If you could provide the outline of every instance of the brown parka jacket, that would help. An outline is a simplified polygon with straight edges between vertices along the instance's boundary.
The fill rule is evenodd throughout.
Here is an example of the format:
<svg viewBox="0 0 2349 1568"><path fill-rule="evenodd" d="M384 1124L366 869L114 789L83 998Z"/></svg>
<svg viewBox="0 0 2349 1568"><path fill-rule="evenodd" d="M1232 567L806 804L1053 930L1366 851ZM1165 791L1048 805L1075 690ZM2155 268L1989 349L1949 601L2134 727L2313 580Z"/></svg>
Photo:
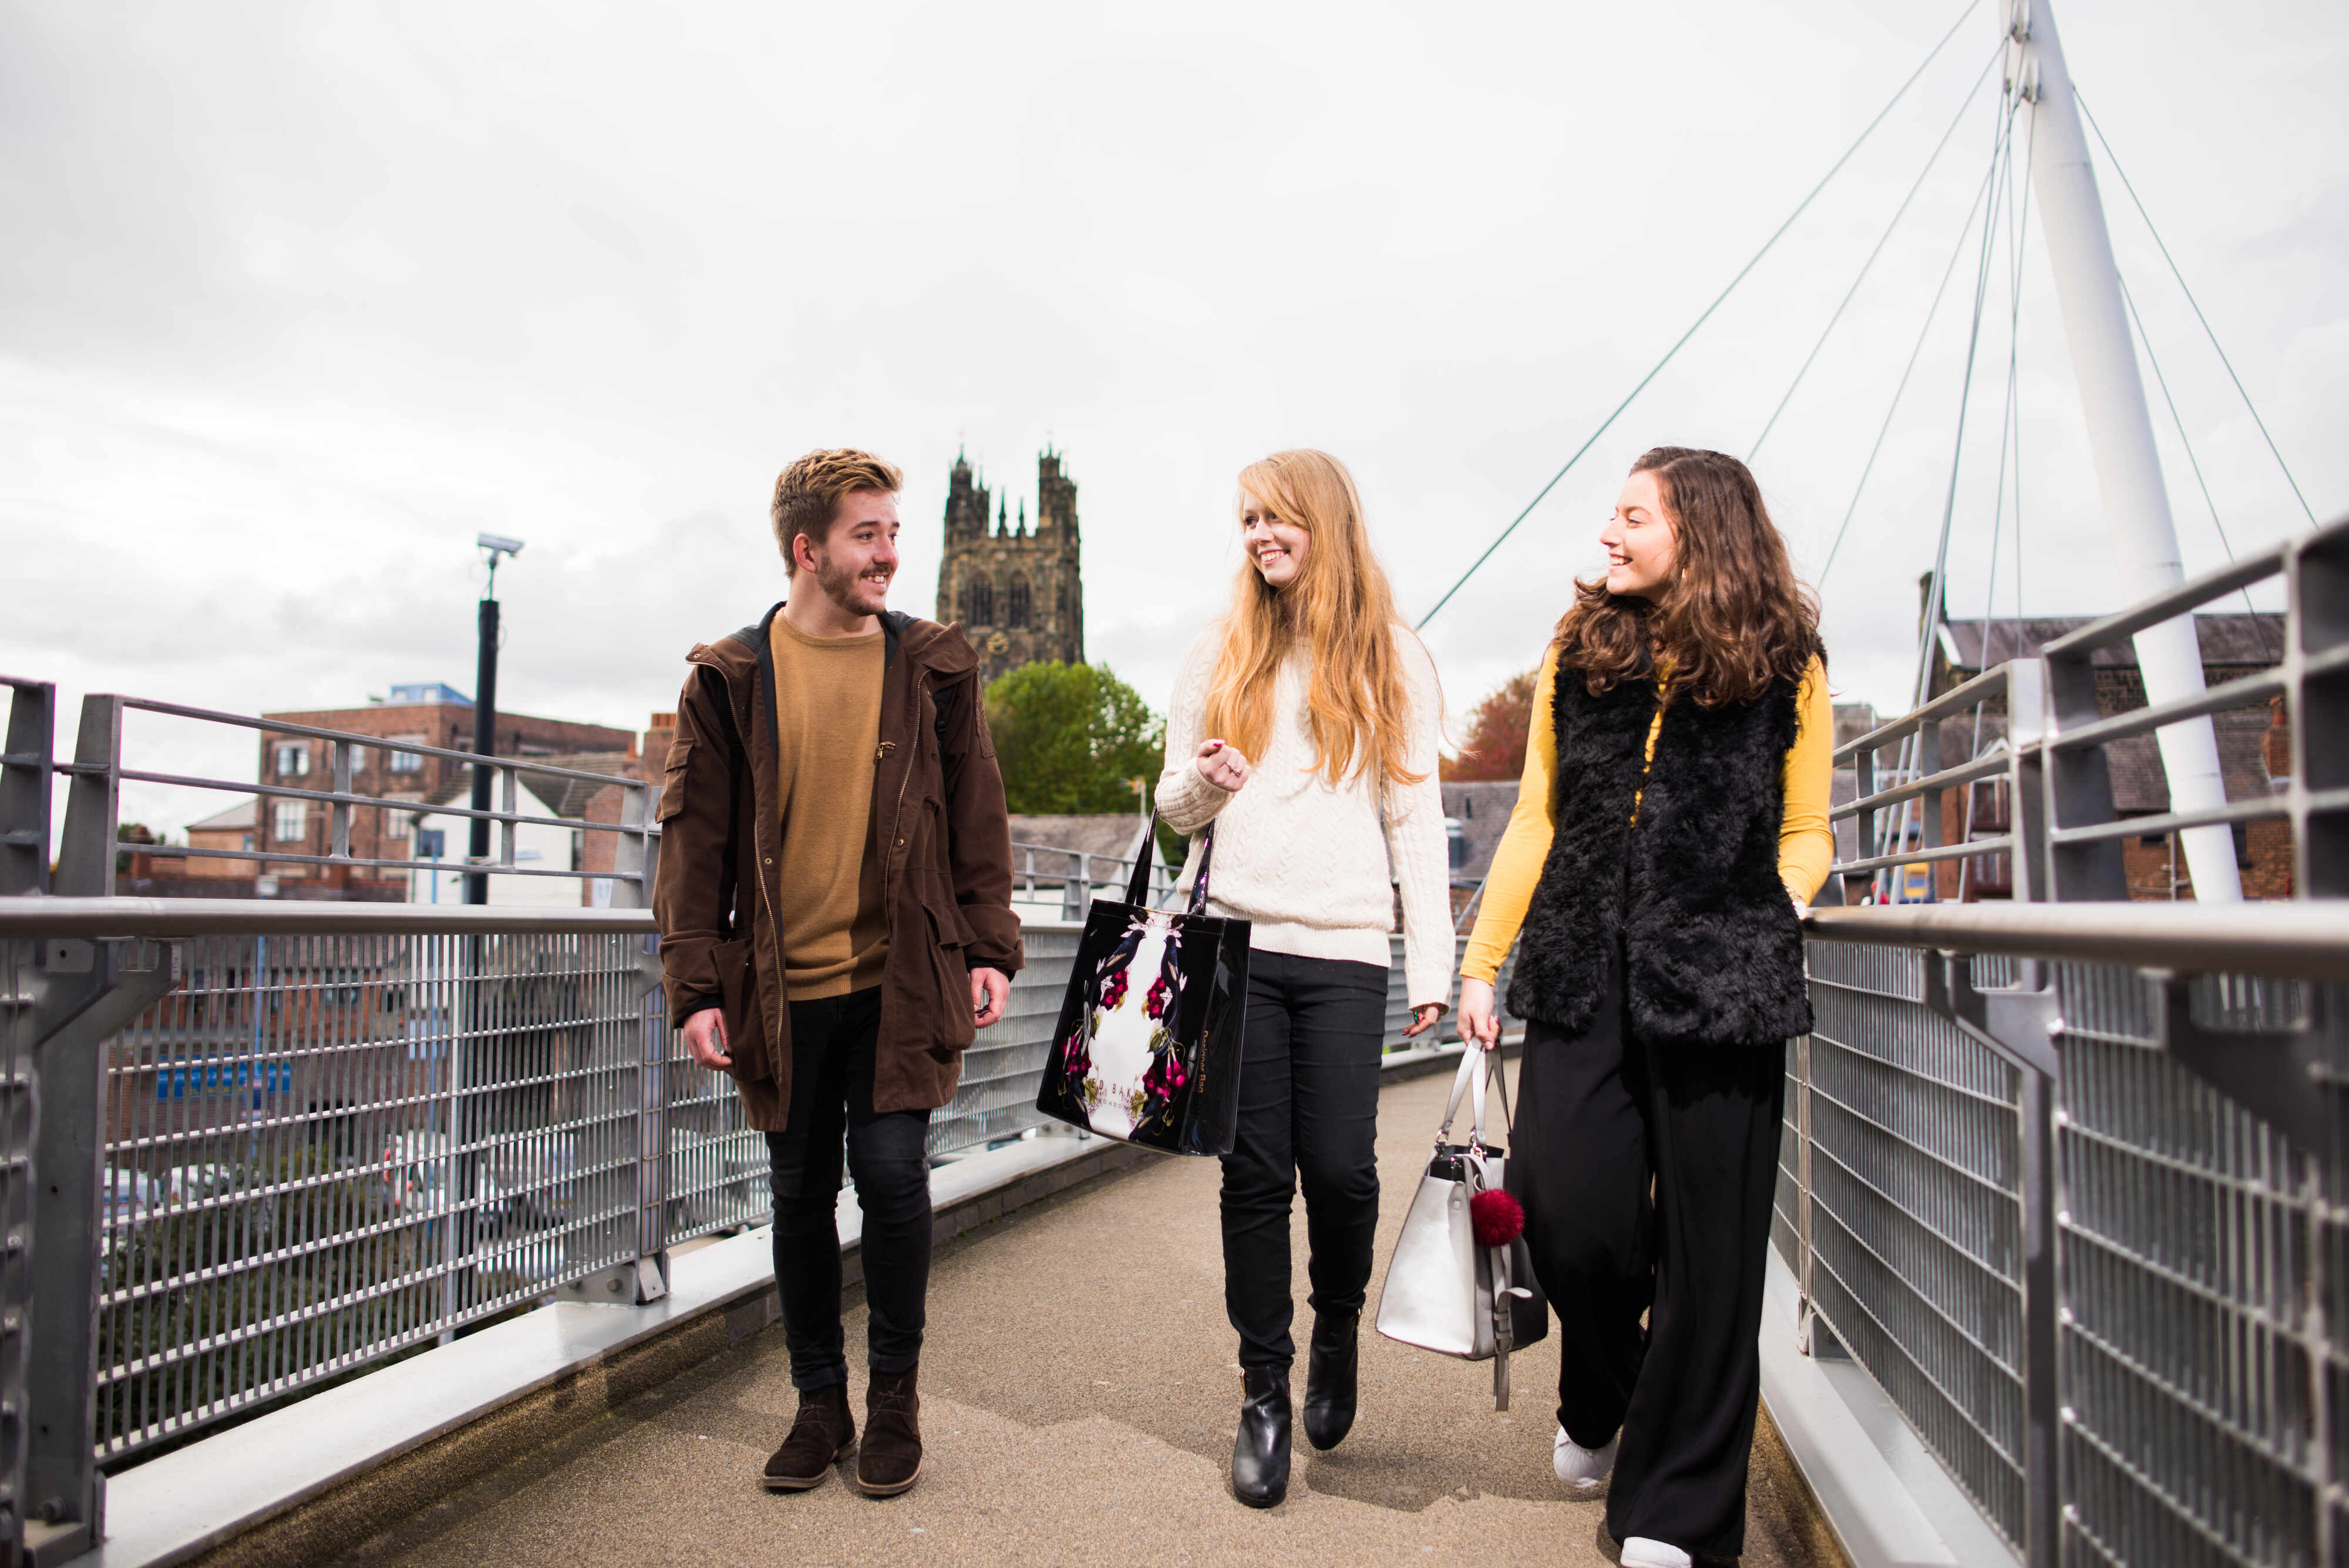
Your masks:
<svg viewBox="0 0 2349 1568"><path fill-rule="evenodd" d="M874 790L889 932L874 1075L874 1112L936 1108L954 1097L962 1054L975 1036L968 971L984 966L1014 975L1023 961L1018 919L1009 908L1011 861L1004 793L984 714L976 654L959 630L890 611L882 617L885 649ZM781 865L778 742L770 629L780 603L755 625L692 649L657 812L662 832L653 901L670 1017L676 1024L709 1005L721 1006L734 1075L750 1124L761 1131L784 1131L791 1100L792 1038L774 912L789 867Z"/></svg>

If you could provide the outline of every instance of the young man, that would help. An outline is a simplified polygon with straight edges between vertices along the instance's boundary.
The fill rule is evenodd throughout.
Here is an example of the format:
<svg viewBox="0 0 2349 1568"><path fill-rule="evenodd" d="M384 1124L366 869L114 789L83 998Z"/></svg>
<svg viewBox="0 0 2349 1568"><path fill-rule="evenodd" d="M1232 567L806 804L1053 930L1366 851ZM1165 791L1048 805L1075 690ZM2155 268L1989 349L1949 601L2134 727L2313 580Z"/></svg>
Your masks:
<svg viewBox="0 0 2349 1568"><path fill-rule="evenodd" d="M929 1112L955 1096L961 1052L1002 1012L1023 951L1010 900L1010 855L1004 794L980 701L975 653L959 631L885 609L896 559L898 470L869 453L843 449L808 453L778 477L771 515L791 580L791 597L752 626L692 650L658 809L664 833L654 900L669 1007L696 1061L733 1075L751 1125L767 1133L773 1183L776 1273L799 1407L793 1428L763 1472L771 1490L814 1488L856 1440L846 1389L836 1208L843 1147L863 1216L862 1251L869 1311L867 1417L854 1482L872 1496L905 1492L922 1461L916 1386L932 1242L925 1139Z"/></svg>

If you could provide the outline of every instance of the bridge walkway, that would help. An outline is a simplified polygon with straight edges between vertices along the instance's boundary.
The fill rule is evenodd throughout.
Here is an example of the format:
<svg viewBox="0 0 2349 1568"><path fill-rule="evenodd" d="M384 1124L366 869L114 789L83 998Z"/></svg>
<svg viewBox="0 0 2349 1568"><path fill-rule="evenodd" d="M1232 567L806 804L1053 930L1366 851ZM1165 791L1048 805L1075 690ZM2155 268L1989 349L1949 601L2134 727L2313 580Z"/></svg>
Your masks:
<svg viewBox="0 0 2349 1568"><path fill-rule="evenodd" d="M1549 1469L1556 1337L1516 1357L1513 1410L1492 1410L1489 1369L1364 1336L1363 1413L1347 1442L1324 1455L1299 1441L1290 1497L1280 1509L1257 1513L1230 1498L1226 1474L1239 1395L1232 1337L1222 1310L1215 1161L1164 1158L1126 1168L941 1243L936 1259L924 1376L925 1475L912 1493L888 1501L864 1499L838 1478L804 1495L768 1495L756 1478L796 1408L780 1327L771 1327L633 1403L563 1451L523 1460L347 1558L350 1563L425 1565L492 1562L524 1568L680 1563L712 1568L771 1564L1372 1563L1603 1564L1600 1503L1566 1501ZM1389 1085L1382 1099L1379 1148L1383 1194L1378 1270L1381 1275L1448 1085L1448 1074ZM1752 1491L1747 1568L1818 1562L1806 1495L1765 1438ZM862 1290L851 1290L848 1332L853 1364L864 1343ZM1301 1303L1305 1273L1300 1201L1296 1272ZM852 1365L860 1416L864 1372Z"/></svg>

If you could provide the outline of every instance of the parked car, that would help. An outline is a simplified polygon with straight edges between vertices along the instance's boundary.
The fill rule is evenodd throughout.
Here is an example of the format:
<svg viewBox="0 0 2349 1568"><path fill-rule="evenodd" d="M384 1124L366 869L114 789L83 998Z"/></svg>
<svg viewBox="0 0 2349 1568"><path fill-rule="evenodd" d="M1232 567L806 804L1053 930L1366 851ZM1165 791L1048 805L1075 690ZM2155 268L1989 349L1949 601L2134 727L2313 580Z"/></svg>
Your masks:
<svg viewBox="0 0 2349 1568"><path fill-rule="evenodd" d="M450 1155L447 1135L436 1132L410 1131L393 1135L385 1144L379 1165L390 1208L403 1213L440 1213L455 1207L447 1190L451 1173L459 1162ZM475 1159L471 1209L485 1216L502 1216L511 1206L511 1197L486 1159Z"/></svg>

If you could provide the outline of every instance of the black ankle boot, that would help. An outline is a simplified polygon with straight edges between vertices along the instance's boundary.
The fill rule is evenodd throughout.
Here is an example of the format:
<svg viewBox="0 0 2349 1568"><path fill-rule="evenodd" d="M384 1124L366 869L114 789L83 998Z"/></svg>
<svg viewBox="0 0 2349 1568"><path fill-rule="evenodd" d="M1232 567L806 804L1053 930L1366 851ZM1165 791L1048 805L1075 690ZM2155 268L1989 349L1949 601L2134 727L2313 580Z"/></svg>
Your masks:
<svg viewBox="0 0 2349 1568"><path fill-rule="evenodd" d="M1285 1500L1290 1466L1291 1409L1288 1371L1247 1371L1243 1372L1244 1397L1232 1461L1232 1485L1237 1500L1253 1508L1271 1508Z"/></svg>
<svg viewBox="0 0 2349 1568"><path fill-rule="evenodd" d="M1359 1313L1317 1313L1309 1347L1307 1387L1303 1408L1303 1426L1309 1441L1317 1450L1333 1449L1349 1434L1357 1411L1359 1354Z"/></svg>

